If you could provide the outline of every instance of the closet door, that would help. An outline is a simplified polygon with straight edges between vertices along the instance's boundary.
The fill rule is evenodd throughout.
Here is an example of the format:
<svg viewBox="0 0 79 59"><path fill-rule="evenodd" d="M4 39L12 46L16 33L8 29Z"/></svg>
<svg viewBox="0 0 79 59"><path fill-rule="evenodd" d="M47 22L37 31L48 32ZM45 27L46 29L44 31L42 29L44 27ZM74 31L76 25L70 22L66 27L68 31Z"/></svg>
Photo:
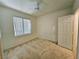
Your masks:
<svg viewBox="0 0 79 59"><path fill-rule="evenodd" d="M1 29L0 31L0 59L2 59L2 49L1 42L2 44L1 39Z"/></svg>
<svg viewBox="0 0 79 59"><path fill-rule="evenodd" d="M0 48L0 59L2 59L2 55L1 52L2 54L1 50L1 46Z"/></svg>
<svg viewBox="0 0 79 59"><path fill-rule="evenodd" d="M58 43L59 45L68 49L71 49L72 51L72 29L73 25L72 27L73 21L73 15L68 15L70 16L65 16L58 18Z"/></svg>
<svg viewBox="0 0 79 59"><path fill-rule="evenodd" d="M0 39L0 59L2 59L2 53L1 42L1 37Z"/></svg>

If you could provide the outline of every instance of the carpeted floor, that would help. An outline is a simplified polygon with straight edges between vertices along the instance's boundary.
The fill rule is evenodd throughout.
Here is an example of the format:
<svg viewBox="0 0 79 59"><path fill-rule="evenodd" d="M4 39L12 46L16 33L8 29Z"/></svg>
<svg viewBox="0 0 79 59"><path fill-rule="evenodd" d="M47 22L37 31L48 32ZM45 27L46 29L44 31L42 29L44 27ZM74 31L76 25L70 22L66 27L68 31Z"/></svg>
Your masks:
<svg viewBox="0 0 79 59"><path fill-rule="evenodd" d="M34 40L29 42L23 45L16 48L10 50L8 54L8 58L11 59L73 59L73 55L72 51L69 50L61 47L49 41L41 39L36 39Z"/></svg>

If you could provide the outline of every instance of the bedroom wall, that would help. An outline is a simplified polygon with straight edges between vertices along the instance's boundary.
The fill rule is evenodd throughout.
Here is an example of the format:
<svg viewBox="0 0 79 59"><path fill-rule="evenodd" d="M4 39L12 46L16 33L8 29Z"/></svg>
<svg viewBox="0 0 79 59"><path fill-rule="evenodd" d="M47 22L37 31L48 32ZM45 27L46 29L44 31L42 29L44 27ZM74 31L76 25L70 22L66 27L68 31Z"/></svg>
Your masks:
<svg viewBox="0 0 79 59"><path fill-rule="evenodd" d="M17 45L24 42L34 38L36 37L36 17L23 13L12 9L1 6L0 7L0 22L1 28L2 34L1 32L3 42L3 46L5 46L2 48L6 49L11 47L15 45ZM30 35L25 35L18 37L20 36L16 37L14 35L13 24L12 20L13 16L20 16L26 18L31 19L32 23L32 34Z"/></svg>
<svg viewBox="0 0 79 59"><path fill-rule="evenodd" d="M79 18L79 0L75 0L74 7L73 8L74 8L74 10L77 12L78 15L78 18ZM78 40L78 42L77 42L77 59L79 59L79 43L78 42L79 42L79 30L78 30L78 37L77 40ZM78 24L78 29L79 29L79 24ZM79 21L79 20L78 20ZM79 23L79 22L78 23Z"/></svg>
<svg viewBox="0 0 79 59"><path fill-rule="evenodd" d="M76 42L74 48L75 57L78 57L75 59L79 59L79 9L78 9L75 14L75 23L74 27L75 25L74 32L74 38Z"/></svg>
<svg viewBox="0 0 79 59"><path fill-rule="evenodd" d="M75 12L79 7L79 0L75 0L74 2L73 9Z"/></svg>
<svg viewBox="0 0 79 59"><path fill-rule="evenodd" d="M79 19L79 0L75 0L74 6L73 6L74 13L77 13L78 15L77 15ZM78 42L79 42L79 22L78 22L78 37L77 37L77 55L76 55L77 56L77 59L79 59L79 43ZM78 20L79 21L79 20ZM75 49L75 48L74 48ZM76 50L75 51L76 51Z"/></svg>
<svg viewBox="0 0 79 59"><path fill-rule="evenodd" d="M52 12L46 15L38 17L37 24L38 24L37 27L37 31L38 37L50 40L54 42L57 42L57 37L58 31L57 33L58 29L57 31L58 27L57 29L58 25L58 17L70 14L72 13L72 8L68 8L68 9L61 10L54 12Z"/></svg>

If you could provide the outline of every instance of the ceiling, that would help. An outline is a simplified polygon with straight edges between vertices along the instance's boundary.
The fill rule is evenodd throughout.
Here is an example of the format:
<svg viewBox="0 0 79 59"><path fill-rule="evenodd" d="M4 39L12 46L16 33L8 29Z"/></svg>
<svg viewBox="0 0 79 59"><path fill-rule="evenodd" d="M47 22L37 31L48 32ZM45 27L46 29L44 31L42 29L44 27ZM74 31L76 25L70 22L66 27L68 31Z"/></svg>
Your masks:
<svg viewBox="0 0 79 59"><path fill-rule="evenodd" d="M73 6L74 0L40 0L42 2L40 2L41 4L40 5L40 9L36 11L34 8L37 6L36 1L39 1L39 0L4 0L0 0L0 4L4 5L17 10L27 13L32 15L39 16L50 12L53 11L59 10L71 7Z"/></svg>

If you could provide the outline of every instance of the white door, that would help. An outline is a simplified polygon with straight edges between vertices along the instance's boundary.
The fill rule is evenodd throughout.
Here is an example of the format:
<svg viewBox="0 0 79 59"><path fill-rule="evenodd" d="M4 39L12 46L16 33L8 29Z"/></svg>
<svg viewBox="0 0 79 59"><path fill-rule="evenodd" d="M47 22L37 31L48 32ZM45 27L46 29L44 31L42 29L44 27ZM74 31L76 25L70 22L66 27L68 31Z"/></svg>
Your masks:
<svg viewBox="0 0 79 59"><path fill-rule="evenodd" d="M71 49L72 51L72 27L73 19L73 15L68 15L70 16L65 16L58 18L58 43L59 45L68 49Z"/></svg>

